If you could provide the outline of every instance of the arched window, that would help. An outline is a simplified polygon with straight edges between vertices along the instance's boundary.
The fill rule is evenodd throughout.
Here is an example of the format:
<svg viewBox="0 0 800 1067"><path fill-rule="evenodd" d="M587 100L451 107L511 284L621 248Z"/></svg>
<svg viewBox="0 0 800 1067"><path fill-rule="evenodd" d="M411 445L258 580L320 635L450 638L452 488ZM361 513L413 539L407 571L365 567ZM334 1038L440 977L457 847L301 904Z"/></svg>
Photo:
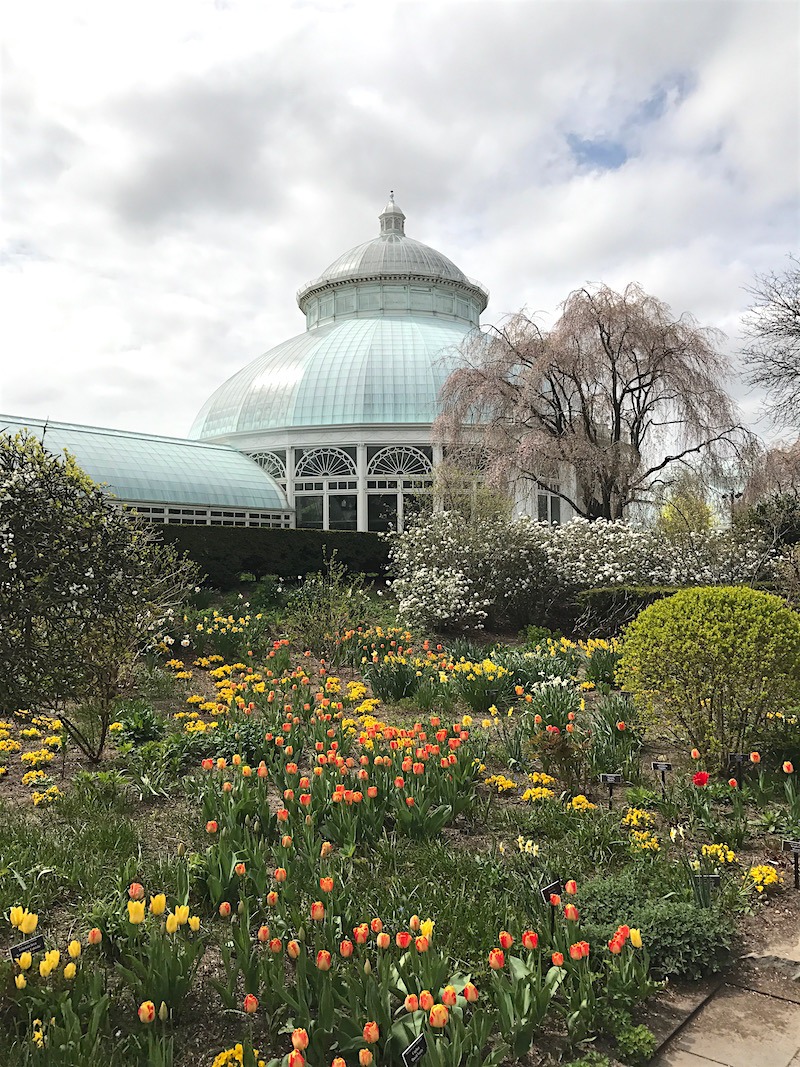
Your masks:
<svg viewBox="0 0 800 1067"><path fill-rule="evenodd" d="M355 460L342 449L333 447L331 448L321 448L309 450L303 453L296 463L295 478L333 478L356 477L356 469Z"/></svg>
<svg viewBox="0 0 800 1067"><path fill-rule="evenodd" d="M420 449L408 446L391 446L383 449L373 456L368 466L368 477L430 477L432 470L431 461Z"/></svg>
<svg viewBox="0 0 800 1067"><path fill-rule="evenodd" d="M286 464L284 456L280 454L272 452L258 452L256 453L248 453L249 457L253 460L278 482L282 483L286 483Z"/></svg>

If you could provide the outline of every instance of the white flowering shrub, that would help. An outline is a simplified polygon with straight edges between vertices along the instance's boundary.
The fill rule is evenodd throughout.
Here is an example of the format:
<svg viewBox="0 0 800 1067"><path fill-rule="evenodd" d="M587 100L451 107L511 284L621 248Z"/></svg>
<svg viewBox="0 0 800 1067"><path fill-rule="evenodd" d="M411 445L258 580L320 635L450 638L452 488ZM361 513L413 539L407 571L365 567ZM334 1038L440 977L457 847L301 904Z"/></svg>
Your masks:
<svg viewBox="0 0 800 1067"><path fill-rule="evenodd" d="M453 630L474 629L508 623L518 624L535 617L551 596L555 583L544 548L547 528L526 519L510 520L500 516L488 516L472 522L459 513L450 511L435 514L421 519L402 534L390 535L390 559L395 578L391 586L398 598L400 615L409 626L425 629Z"/></svg>
<svg viewBox="0 0 800 1067"><path fill-rule="evenodd" d="M0 717L19 709L48 709L58 714L73 739L93 761L101 758L113 702L130 683L136 660L160 629L169 625L197 579L196 567L171 547L158 543L153 529L117 505L83 473L70 456L50 454L34 436L0 434Z"/></svg>
<svg viewBox="0 0 800 1067"><path fill-rule="evenodd" d="M767 546L752 534L719 527L675 537L654 528L645 528L618 521L576 519L557 527L526 520L491 517L472 523L456 512L444 512L424 518L400 535L390 535L390 559L396 578L392 584L399 601L399 611L407 625L424 629L456 630L543 620L555 588L572 589L640 585L735 585L769 577L772 560Z"/></svg>
<svg viewBox="0 0 800 1067"><path fill-rule="evenodd" d="M769 576L772 558L767 546L754 535L731 529L716 528L688 533L680 537L670 536L655 528L645 528L618 521L599 520L592 522L579 518L561 526L545 528L545 546L548 557L562 585L585 588L619 585L709 585L738 584Z"/></svg>

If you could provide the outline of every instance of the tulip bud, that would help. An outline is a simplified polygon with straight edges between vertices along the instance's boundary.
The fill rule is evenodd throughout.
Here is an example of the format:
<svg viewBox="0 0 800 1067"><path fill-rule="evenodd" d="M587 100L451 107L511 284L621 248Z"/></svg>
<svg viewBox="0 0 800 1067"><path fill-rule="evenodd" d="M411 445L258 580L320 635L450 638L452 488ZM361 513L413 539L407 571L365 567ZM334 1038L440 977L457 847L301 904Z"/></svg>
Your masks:
<svg viewBox="0 0 800 1067"><path fill-rule="evenodd" d="M363 971L365 975L369 976L372 971L371 962L367 959L364 963Z"/></svg>
<svg viewBox="0 0 800 1067"><path fill-rule="evenodd" d="M252 994L247 994L244 999L243 1006L245 1013L252 1014L258 1009L259 1003L258 999Z"/></svg>
<svg viewBox="0 0 800 1067"><path fill-rule="evenodd" d="M181 858L186 854L186 847L182 841L178 846L177 853L178 857Z"/></svg>
<svg viewBox="0 0 800 1067"><path fill-rule="evenodd" d="M166 1022L169 1017L169 1010L165 1002L162 999L159 1009L158 1015L161 1022Z"/></svg>

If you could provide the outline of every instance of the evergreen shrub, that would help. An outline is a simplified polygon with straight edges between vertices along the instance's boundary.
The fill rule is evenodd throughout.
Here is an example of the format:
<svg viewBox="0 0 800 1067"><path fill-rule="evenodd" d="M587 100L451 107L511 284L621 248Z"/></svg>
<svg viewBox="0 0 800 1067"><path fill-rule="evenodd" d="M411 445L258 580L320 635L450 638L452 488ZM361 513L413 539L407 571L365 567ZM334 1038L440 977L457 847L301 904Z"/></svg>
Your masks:
<svg viewBox="0 0 800 1067"><path fill-rule="evenodd" d="M647 723L659 734L670 733L680 740L688 739L706 760L716 759L722 769L730 752L747 752L756 745L766 726L767 714L797 701L800 694L800 615L773 594L744 587L708 587L683 590L646 608L626 629L616 680L632 695Z"/></svg>

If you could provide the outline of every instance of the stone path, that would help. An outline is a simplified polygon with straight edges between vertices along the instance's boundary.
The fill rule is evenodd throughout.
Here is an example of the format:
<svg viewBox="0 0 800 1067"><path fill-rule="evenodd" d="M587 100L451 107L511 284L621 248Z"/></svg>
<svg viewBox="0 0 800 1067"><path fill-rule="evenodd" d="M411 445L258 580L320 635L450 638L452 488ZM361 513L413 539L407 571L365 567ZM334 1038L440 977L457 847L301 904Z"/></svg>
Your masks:
<svg viewBox="0 0 800 1067"><path fill-rule="evenodd" d="M741 962L720 982L700 989L673 1008L673 1014L681 1016L650 1067L800 1067L800 930L796 939L769 945L764 954Z"/></svg>

